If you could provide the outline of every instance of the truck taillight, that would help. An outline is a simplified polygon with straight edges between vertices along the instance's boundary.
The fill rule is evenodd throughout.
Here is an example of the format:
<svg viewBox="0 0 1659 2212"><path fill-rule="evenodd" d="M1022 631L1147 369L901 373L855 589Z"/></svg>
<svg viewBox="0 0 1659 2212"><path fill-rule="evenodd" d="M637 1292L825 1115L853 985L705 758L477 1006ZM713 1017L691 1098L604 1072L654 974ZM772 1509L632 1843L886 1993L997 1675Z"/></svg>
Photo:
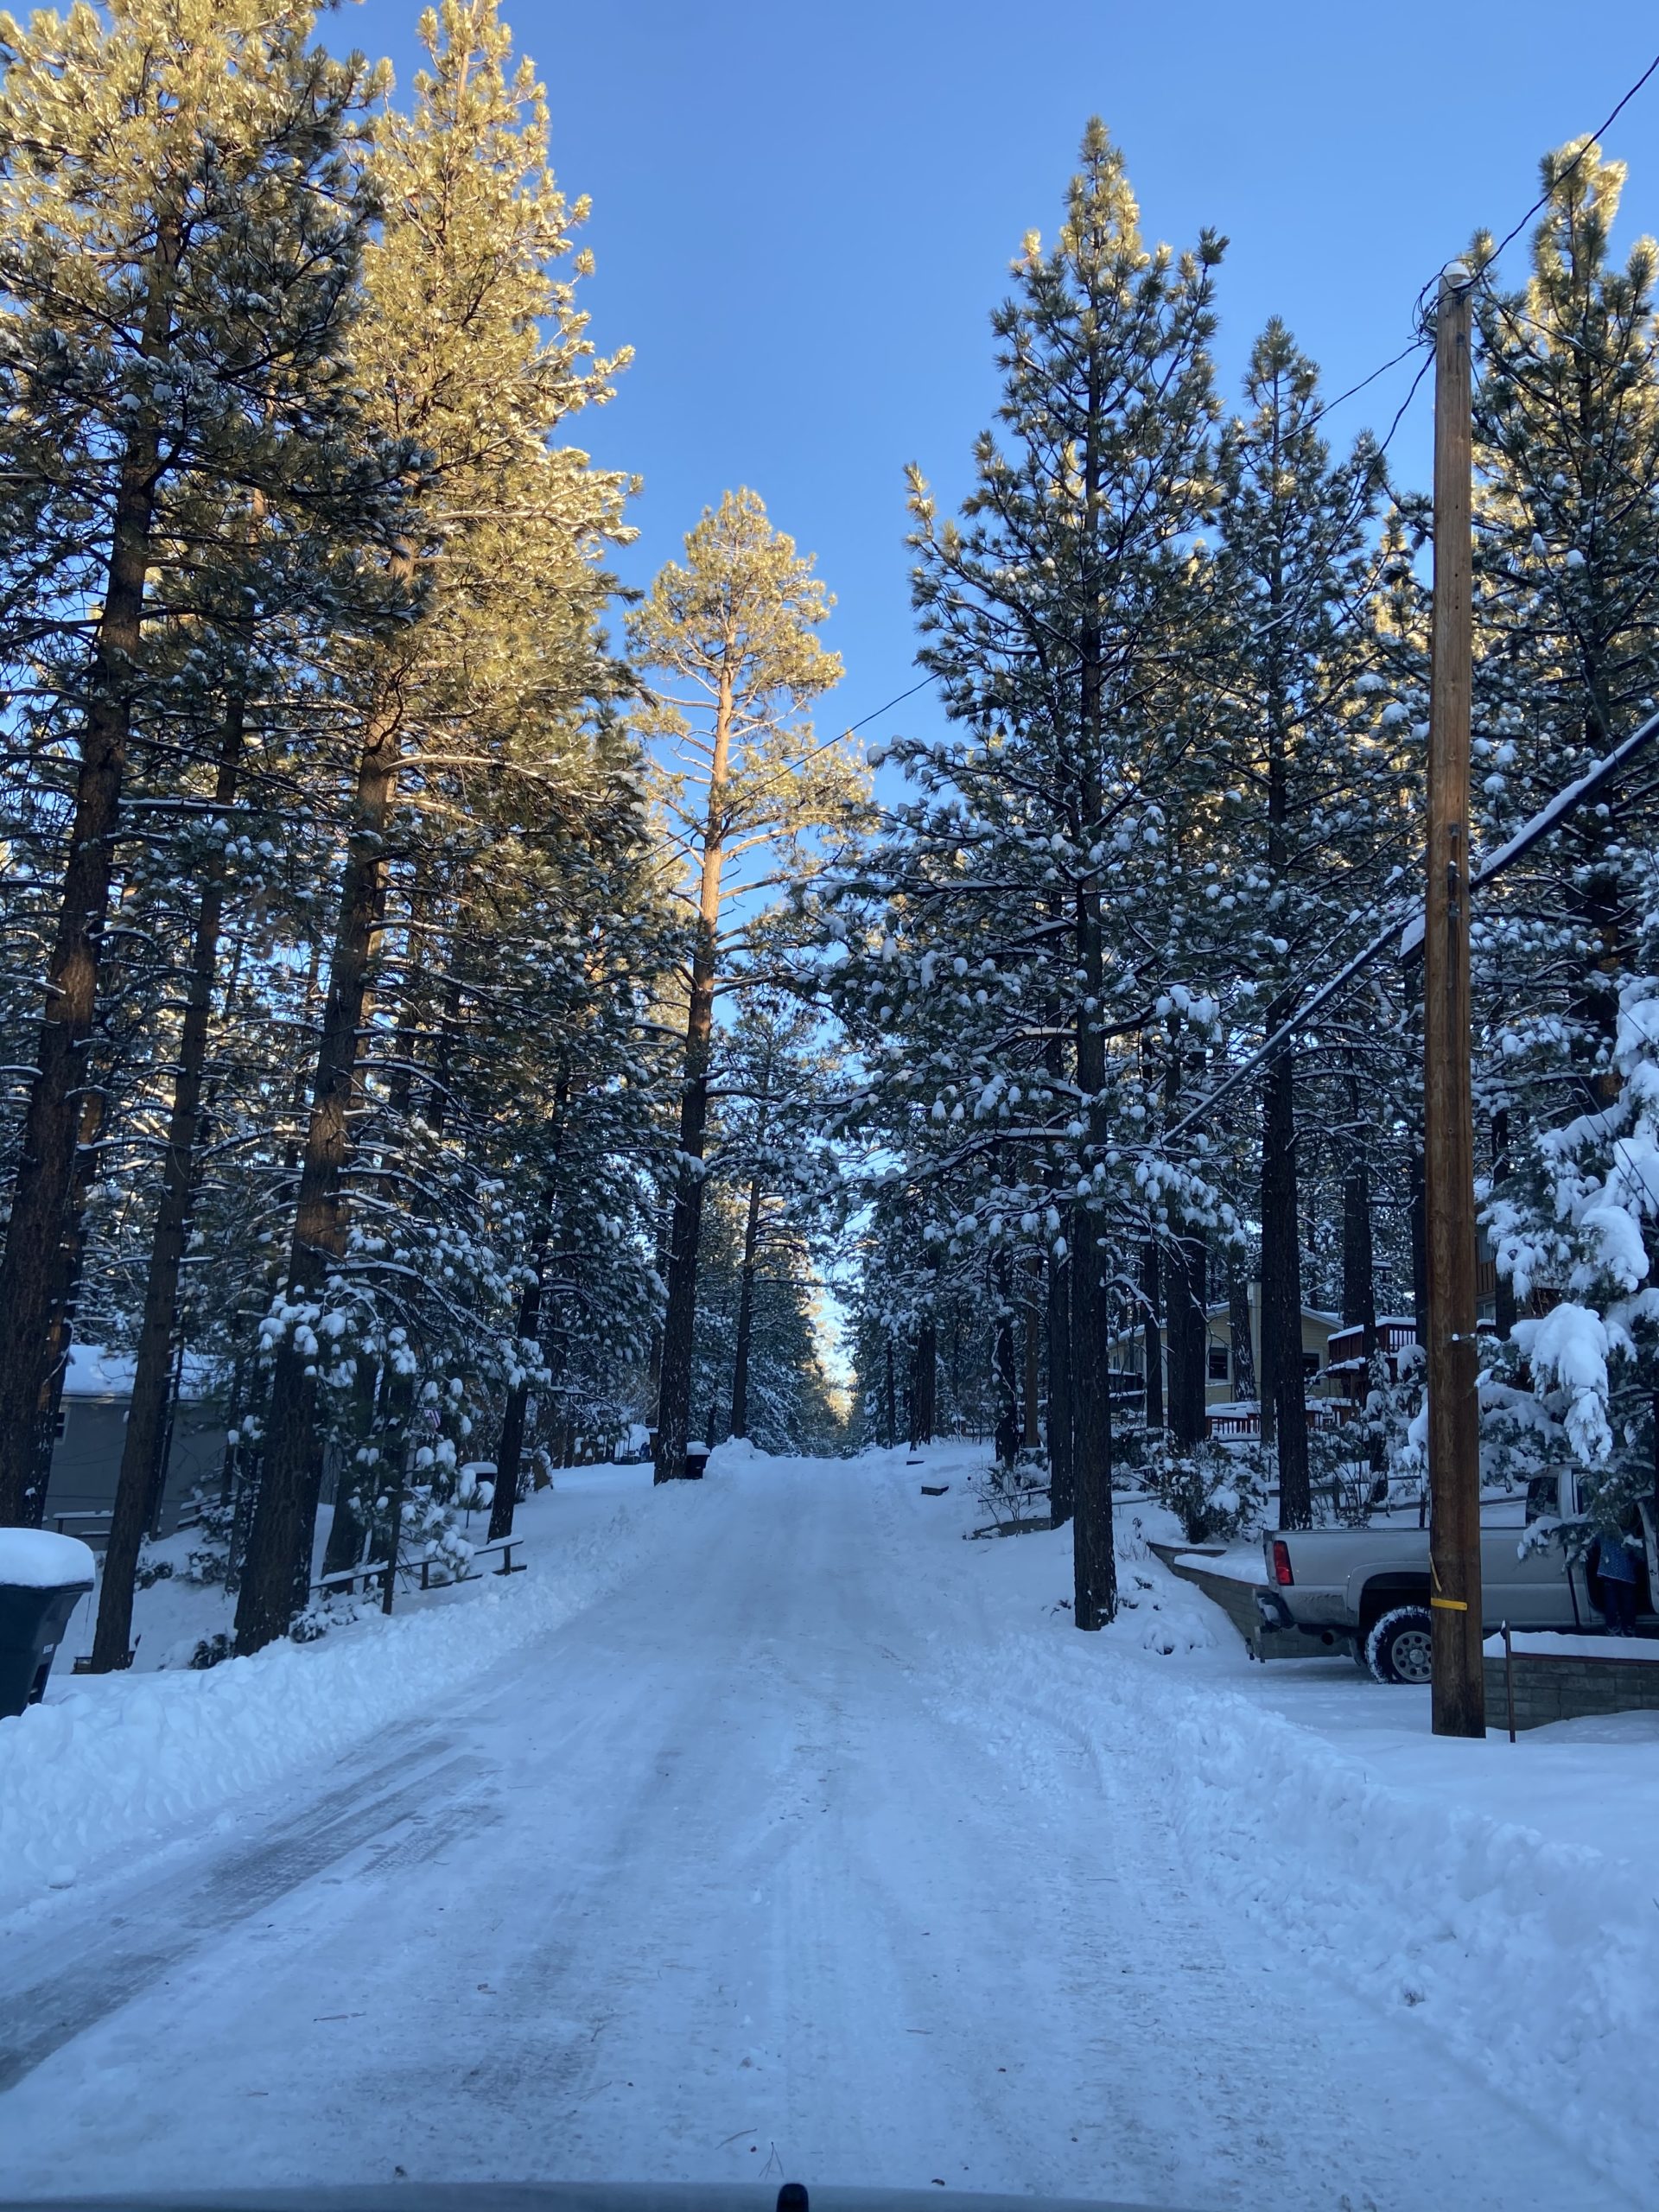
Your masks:
<svg viewBox="0 0 1659 2212"><path fill-rule="evenodd" d="M1282 1587L1294 1585L1294 1574L1287 1546L1282 1539L1274 1539L1272 1547L1272 1561L1274 1581Z"/></svg>

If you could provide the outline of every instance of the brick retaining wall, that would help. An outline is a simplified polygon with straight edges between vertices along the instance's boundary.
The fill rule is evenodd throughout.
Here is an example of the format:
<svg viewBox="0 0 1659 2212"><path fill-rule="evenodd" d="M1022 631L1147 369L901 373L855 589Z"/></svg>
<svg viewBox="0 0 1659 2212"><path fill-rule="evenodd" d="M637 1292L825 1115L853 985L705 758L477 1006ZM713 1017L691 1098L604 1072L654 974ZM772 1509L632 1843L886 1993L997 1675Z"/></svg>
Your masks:
<svg viewBox="0 0 1659 2212"><path fill-rule="evenodd" d="M1599 1716L1630 1710L1659 1710L1659 1664L1637 1661L1602 1660L1581 1656L1553 1657L1517 1651L1513 1659L1515 1725L1521 1731L1564 1719ZM1488 1656L1484 1662L1487 1726L1508 1729L1504 1660Z"/></svg>

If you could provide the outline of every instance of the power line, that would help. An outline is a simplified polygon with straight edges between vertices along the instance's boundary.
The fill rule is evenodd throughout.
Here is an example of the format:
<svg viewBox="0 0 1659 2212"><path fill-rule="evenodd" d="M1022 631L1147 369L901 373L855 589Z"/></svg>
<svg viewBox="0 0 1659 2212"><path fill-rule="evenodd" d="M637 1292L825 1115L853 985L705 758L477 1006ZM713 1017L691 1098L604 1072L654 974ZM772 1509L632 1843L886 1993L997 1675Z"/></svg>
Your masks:
<svg viewBox="0 0 1659 2212"><path fill-rule="evenodd" d="M1535 215L1546 207L1553 191L1574 171L1627 106L1659 71L1659 54L1626 90L1599 126L1586 136L1578 152L1553 175L1551 181L1491 251L1485 255L1475 276L1484 281L1487 273ZM1420 289L1413 308L1416 332L1409 345L1353 385L1323 404L1311 419L1314 422L1361 391L1415 351L1428 346L1431 336L1425 325L1427 302L1440 276L1438 269Z"/></svg>
<svg viewBox="0 0 1659 2212"><path fill-rule="evenodd" d="M1419 327L1408 344L1346 389L1323 403L1309 416L1306 428L1312 428L1331 412L1370 387L1393 369L1419 353L1423 358L1387 433L1376 448L1378 460L1387 453L1421 385L1432 359L1430 333L1422 327L1423 307L1428 292L1439 280L1439 270L1418 292L1415 311ZM1554 175L1550 183L1483 261L1476 275L1481 278L1537 213L1547 205L1553 190L1572 174L1628 105L1659 71L1659 54L1656 55L1640 76L1627 88L1599 126L1586 137L1578 153ZM937 680L930 674L841 733L850 736ZM1362 488L1352 518L1356 520L1365 493Z"/></svg>
<svg viewBox="0 0 1659 2212"><path fill-rule="evenodd" d="M850 736L935 681L935 677L930 673L871 713L849 726L840 733L839 736ZM839 738L829 741L839 742Z"/></svg>
<svg viewBox="0 0 1659 2212"><path fill-rule="evenodd" d="M1370 386L1393 368L1425 346L1427 340L1420 334L1398 353L1346 390L1320 404L1308 418L1306 427L1312 428L1328 413Z"/></svg>
<svg viewBox="0 0 1659 2212"><path fill-rule="evenodd" d="M1486 256L1478 274L1483 276L1532 219L1548 203L1554 188L1573 173L1633 99L1659 71L1659 54L1656 55L1639 78L1628 88L1599 126L1587 136L1576 156L1553 176L1544 190L1490 254Z"/></svg>

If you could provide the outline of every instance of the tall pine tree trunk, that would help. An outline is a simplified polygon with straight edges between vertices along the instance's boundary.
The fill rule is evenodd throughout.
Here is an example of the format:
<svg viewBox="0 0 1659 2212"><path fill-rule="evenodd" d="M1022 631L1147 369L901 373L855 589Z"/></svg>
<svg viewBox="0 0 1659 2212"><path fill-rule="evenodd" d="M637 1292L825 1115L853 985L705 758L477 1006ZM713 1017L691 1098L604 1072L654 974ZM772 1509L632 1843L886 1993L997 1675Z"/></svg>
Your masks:
<svg viewBox="0 0 1659 2212"><path fill-rule="evenodd" d="M354 1378L352 1429L352 1459L338 1477L322 1566L323 1576L343 1574L362 1560L364 1542L371 1524L371 1516L363 1505L365 1493L371 1499L378 1491L378 1462L367 1458L376 1434L376 1416L382 1382L380 1361L372 1356L359 1354Z"/></svg>
<svg viewBox="0 0 1659 2212"><path fill-rule="evenodd" d="M1492 1185L1494 1195L1501 1195L1510 1173L1510 1111L1501 1107L1491 1116ZM1507 1340L1512 1334L1517 1317L1517 1312L1512 1277L1495 1268L1494 1304L1494 1324L1498 1338Z"/></svg>
<svg viewBox="0 0 1659 2212"><path fill-rule="evenodd" d="M653 1313L647 1361L647 1404L649 1426L654 1429L659 1408L664 1333L662 1313ZM665 1285L671 1239L671 1203L655 1208L657 1225L653 1245L654 1270L658 1280Z"/></svg>
<svg viewBox="0 0 1659 2212"><path fill-rule="evenodd" d="M750 1179L743 1243L739 1304L735 1330L730 1429L733 1437L746 1437L748 1433L748 1395L754 1281L762 1192L759 1176Z"/></svg>
<svg viewBox="0 0 1659 2212"><path fill-rule="evenodd" d="M659 1482L683 1477L690 1428L697 1270L704 1195L703 1155L707 1126L714 990L713 931L700 929L698 950L694 963L679 1131L679 1162L670 1236L667 1303L664 1323L653 1479Z"/></svg>
<svg viewBox="0 0 1659 2212"><path fill-rule="evenodd" d="M1351 1073L1347 1080L1351 1128L1344 1185L1342 1264L1344 1324L1349 1327L1359 1326L1364 1332L1364 1355L1368 1363L1375 1351L1376 1325L1371 1190L1369 1154L1361 1121L1361 1103L1357 1078Z"/></svg>
<svg viewBox="0 0 1659 2212"><path fill-rule="evenodd" d="M1109 1295L1099 1217L1080 1199L1073 1213L1076 1237L1071 1257L1073 1611L1076 1627L1092 1632L1114 1619L1117 1604L1112 1522L1112 1450ZM1076 1055L1078 1088L1088 1103L1091 1157L1103 1157L1108 1135L1103 1096L1105 1087L1105 1050L1099 1011L1103 994L1103 958L1099 893L1091 883L1078 891L1077 944L1082 977L1077 1020ZM1084 818L1091 823L1100 817L1101 793L1097 777L1084 792ZM1095 666L1096 712L1098 705L1098 664L1085 661L1085 701L1090 666Z"/></svg>
<svg viewBox="0 0 1659 2212"><path fill-rule="evenodd" d="M1600 825L1588 833L1577 824L1567 833L1579 864L1568 875L1568 910L1584 938L1597 949L1575 975L1568 1007L1580 1033L1572 1040L1576 1085L1586 1113L1599 1113L1618 1102L1621 1079L1611 1062L1617 1035L1619 1002L1618 976L1630 964L1629 918L1622 908L1618 873L1601 864L1600 843L1608 833ZM1585 741L1593 753L1605 752L1611 741L1599 716L1586 717Z"/></svg>
<svg viewBox="0 0 1659 2212"><path fill-rule="evenodd" d="M1250 1402L1256 1396L1255 1363L1252 1340L1248 1285L1234 1255L1229 1253L1226 1273L1233 1392L1236 1401Z"/></svg>
<svg viewBox="0 0 1659 2212"><path fill-rule="evenodd" d="M550 1164L542 1189L532 1228L525 1275L522 1289L518 1332L520 1345L530 1347L531 1356L538 1345L547 1265L558 1202L558 1174L570 1088L569 1077L561 1077L555 1090ZM496 1471L487 1541L500 1541L511 1535L522 1481L523 1449L528 1414L530 1385L527 1376L523 1376L509 1389L496 1454Z"/></svg>
<svg viewBox="0 0 1659 2212"><path fill-rule="evenodd" d="M1145 1369L1144 1419L1148 1433L1164 1427L1164 1368L1166 1343L1160 1279L1160 1259L1157 1241L1148 1238L1143 1247L1141 1266L1143 1361Z"/></svg>
<svg viewBox="0 0 1659 2212"><path fill-rule="evenodd" d="M511 1535L522 1477L522 1459L531 1385L524 1376L509 1389L497 1449L493 1493L487 1541L496 1543ZM552 1233L554 1187L550 1182L543 1192L533 1228L518 1316L518 1333L521 1344L536 1345L539 1334L547 1259Z"/></svg>
<svg viewBox="0 0 1659 2212"><path fill-rule="evenodd" d="M938 1339L935 1317L931 1304L919 1322L914 1355L911 1397L912 1447L932 1442L937 1416Z"/></svg>
<svg viewBox="0 0 1659 2212"><path fill-rule="evenodd" d="M1270 1058L1264 1079L1262 1171L1262 1438L1276 1450L1281 1527L1301 1528L1310 1524L1305 1377L1303 1371L1300 1230L1295 1145L1294 1052L1287 1043ZM1267 675L1268 871L1275 927L1292 893L1290 783L1292 723L1286 692L1282 644L1276 627L1269 636ZM1268 596L1269 620L1281 621L1286 602L1281 560L1275 553ZM1265 1017L1269 1035L1288 1021L1295 1004L1291 990L1277 993Z"/></svg>
<svg viewBox="0 0 1659 2212"><path fill-rule="evenodd" d="M1208 1430L1205 1412L1207 1341L1207 1257L1203 1241L1178 1224L1175 1234L1159 1254L1163 1283L1167 1391L1167 1426L1172 1442L1178 1449L1191 1451L1205 1440ZM1183 1089L1184 1054L1178 1024L1171 1031L1164 1088L1166 1110L1173 1116Z"/></svg>
<svg viewBox="0 0 1659 2212"><path fill-rule="evenodd" d="M1043 1325L1038 1298L1041 1266L1040 1260L1033 1256L1027 1265L1027 1286L1024 1308L1023 1350L1024 1355L1022 1449L1033 1453L1040 1448L1041 1433L1039 1408L1040 1335Z"/></svg>
<svg viewBox="0 0 1659 2212"><path fill-rule="evenodd" d="M1074 1510L1071 1300L1071 1259L1058 1260L1051 1254L1048 1263L1047 1297L1047 1348L1049 1378L1047 1437L1052 1518L1056 1527L1069 1523Z"/></svg>
<svg viewBox="0 0 1659 2212"><path fill-rule="evenodd" d="M1071 1262L1073 1401L1073 1615L1075 1626L1091 1632L1109 1624L1116 1612L1116 1564L1113 1546L1111 1483L1113 1447L1108 1352L1109 1299L1104 1278L1106 1256L1101 1247L1096 1217L1078 1206L1079 1233Z"/></svg>
<svg viewBox="0 0 1659 2212"><path fill-rule="evenodd" d="M731 667L722 664L719 682L687 1022L677 1184L670 1237L668 1281L654 1452L654 1481L683 1478L690 1427L696 1286L704 1192L703 1154L706 1138L715 994L716 987L721 884L724 857L724 804L728 778L734 700Z"/></svg>
<svg viewBox="0 0 1659 2212"><path fill-rule="evenodd" d="M1303 1368L1300 1238L1294 1102L1294 1060L1287 1045L1271 1058L1265 1082L1262 1198L1262 1277L1261 1306L1265 1395L1270 1389L1280 1487L1280 1526L1291 1529L1311 1526L1305 1377ZM1288 1001L1279 1001L1268 1014L1270 1030L1288 1017Z"/></svg>
<svg viewBox="0 0 1659 2212"><path fill-rule="evenodd" d="M1363 1410L1374 1374L1377 1348L1373 1226L1370 1155L1361 1117L1361 1103L1358 1079L1351 1071L1347 1081L1350 1121L1349 1151L1344 1184L1343 1242L1343 1318L1345 1326L1361 1328L1366 1383L1359 1403ZM1371 1474L1380 1477L1386 1469L1386 1452L1379 1429L1370 1435L1367 1456Z"/></svg>
<svg viewBox="0 0 1659 2212"><path fill-rule="evenodd" d="M104 599L92 645L74 804L57 926L47 969L46 997L0 1271L0 1523L39 1524L46 1502L40 1431L51 1392L53 1319L60 1249L74 1188L78 1137L98 991L99 963L137 682L160 464L158 435L147 422L130 439L118 482ZM164 227L146 318L146 353L163 353L179 232Z"/></svg>
<svg viewBox="0 0 1659 2212"><path fill-rule="evenodd" d="M1113 1529L1109 1304L1098 1217L1079 1199L1073 1212L1076 1236L1071 1265L1072 1357L1073 1618L1078 1630L1096 1631L1114 1619L1117 1605ZM1084 531L1080 598L1077 835L1085 851L1096 842L1103 808L1103 642L1099 538L1106 397L1098 362L1090 359L1082 463ZM1109 1133L1105 1099L1104 953L1099 880L1092 872L1078 883L1076 897L1077 977L1074 1055L1077 1086L1084 1107L1090 1163L1104 1160Z"/></svg>
<svg viewBox="0 0 1659 2212"><path fill-rule="evenodd" d="M385 835L401 760L402 709L393 690L373 718L362 751L306 1141L301 1158L298 1202L289 1266L288 1302L302 1306L314 1305L346 1246L346 1206L343 1181L350 1149L350 1109L357 1088L359 1043L384 899ZM308 1580L322 1467L315 1430L315 1360L290 1325L283 1334L275 1360L261 1478L251 1523L236 1618L237 1650L251 1653L285 1633Z"/></svg>
<svg viewBox="0 0 1659 2212"><path fill-rule="evenodd" d="M997 1411L995 1434L995 1457L1002 1465L1011 1465L1018 1452L1020 1430L1010 1266L1007 1251L1000 1244L993 1249L990 1271L995 1323L993 1343L994 1383Z"/></svg>
<svg viewBox="0 0 1659 2212"><path fill-rule="evenodd" d="M1168 1423L1172 1441L1179 1448L1191 1450L1205 1440L1207 1432L1205 1395L1207 1351L1207 1256L1202 1238L1189 1234L1179 1236L1165 1255L1166 1335L1169 1349L1169 1395Z"/></svg>
<svg viewBox="0 0 1659 2212"><path fill-rule="evenodd" d="M188 1231L225 892L223 855L217 855L207 863L194 935L176 1074L137 1351L132 1391L103 1572L92 1671L102 1673L127 1665L136 1573L149 1507L162 1459L181 1274ZM234 803L244 744L245 702L236 696L227 702L213 797L215 807L226 810Z"/></svg>

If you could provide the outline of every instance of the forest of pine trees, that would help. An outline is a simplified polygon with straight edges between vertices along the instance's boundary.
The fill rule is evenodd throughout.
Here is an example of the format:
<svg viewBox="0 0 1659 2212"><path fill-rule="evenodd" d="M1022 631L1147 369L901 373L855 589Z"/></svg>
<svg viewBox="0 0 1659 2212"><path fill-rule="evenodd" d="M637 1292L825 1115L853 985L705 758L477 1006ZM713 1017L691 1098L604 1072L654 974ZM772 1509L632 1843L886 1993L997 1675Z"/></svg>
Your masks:
<svg viewBox="0 0 1659 2212"><path fill-rule="evenodd" d="M1 26L5 728L0 799L6 1237L0 1273L0 1522L40 1522L71 1341L127 1356L134 1383L101 1590L96 1665L124 1664L139 1558L161 1495L183 1353L208 1375L230 1442L208 1515L248 1650L308 1618L321 1506L331 1503L325 1567L444 1543L465 1469L496 1469L493 1531L555 1463L609 1455L649 1414L658 1370L672 1380L681 1456L690 1419L728 1426L741 1342L751 1434L773 1447L831 1438L836 1421L815 1326L823 1196L790 1138L823 1046L771 976L791 969L768 878L859 801L858 773L833 749L805 785L793 772L811 734L797 710L840 674L815 637L826 595L753 493L729 497L625 624L610 559L631 537L629 480L593 467L576 434L627 364L595 352L580 302L584 210L554 180L542 91L487 0L450 0L422 24L427 64L400 105L384 71L322 51L310 7L227 0L130 0ZM713 991L747 976L760 997L715 1027ZM709 1157L701 1291L696 1243L704 1184L678 1162Z"/></svg>
<svg viewBox="0 0 1659 2212"><path fill-rule="evenodd" d="M578 419L625 386L628 355L596 349L582 302L584 207L555 182L542 90L487 0L442 0L413 86L324 51L301 0L113 0L0 28L0 1524L41 1522L71 1344L124 1356L134 1379L100 1592L95 1665L124 1666L188 1354L229 1440L202 1514L244 1650L327 1625L321 1566L452 1551L458 1500L485 1471L498 1539L531 1484L648 1433L659 1481L701 1440L815 1454L973 1433L1074 1526L1078 1625L1114 1616L1114 1480L1163 1484L1198 1530L1268 1512L1293 1528L1421 1466L1415 1379L1377 1354L1378 1317L1421 1310L1419 970L1384 958L1306 1018L1311 994L1421 898L1427 662L1427 505L1368 432L1337 438L1306 340L1269 321L1235 391L1215 366L1225 242L1149 243L1120 149L1091 122L1052 239L1027 234L990 327L1001 397L957 515L910 472L913 613L946 736L893 740L880 781L838 728L830 590L753 489L729 490L643 593L617 583L636 484L591 462ZM1638 764L1485 893L1473 918L1481 1204L1497 1270L1483 1401L1495 1471L1573 1452L1613 1510L1659 1480L1659 763ZM1488 852L1659 704L1659 386L1651 242L1611 255L1623 169L1581 141L1549 156L1525 281L1482 275L1478 308L1475 803ZM1307 1423L1300 1316L1312 1305L1362 1331L1372 1390L1337 1447ZM1261 1443L1241 1460L1206 1440L1207 1317L1224 1307ZM1241 1316L1260 1284L1260 1372Z"/></svg>
<svg viewBox="0 0 1659 2212"><path fill-rule="evenodd" d="M1212 360L1224 245L1208 232L1184 253L1146 240L1120 149L1092 123L1052 243L1028 235L992 326L1001 397L958 515L945 516L912 469L913 598L922 644L954 734L890 747L905 791L855 858L810 893L837 951L829 988L857 1067L845 1116L873 1162L855 1320L864 1433L899 1442L954 1427L991 1437L1017 1497L1021 1464L1039 1469L1056 1520L1074 1522L1077 1624L1096 1627L1114 1613L1113 1481L1153 1485L1199 1535L1363 1510L1384 1482L1422 1486L1421 1382L1412 1358L1379 1351L1378 1315L1421 1315L1421 963L1374 959L1300 1023L1299 1008L1370 941L1421 912L1427 696L1427 500L1393 478L1383 443L1329 435L1317 365L1276 320L1254 342L1240 391L1224 390ZM1571 1452L1609 1519L1659 1486L1659 873L1658 766L1643 757L1483 893L1473 916L1478 1198L1496 1266L1481 1387L1485 1473L1510 1482ZM1654 713L1659 499L1653 242L1610 258L1624 169L1585 140L1547 157L1527 282L1504 290L1478 236L1476 806L1485 854ZM1309 1427L1301 1314L1309 1306L1359 1332L1365 1381L1339 1433ZM1205 1361L1218 1330L1260 1443L1224 1452L1207 1438Z"/></svg>

